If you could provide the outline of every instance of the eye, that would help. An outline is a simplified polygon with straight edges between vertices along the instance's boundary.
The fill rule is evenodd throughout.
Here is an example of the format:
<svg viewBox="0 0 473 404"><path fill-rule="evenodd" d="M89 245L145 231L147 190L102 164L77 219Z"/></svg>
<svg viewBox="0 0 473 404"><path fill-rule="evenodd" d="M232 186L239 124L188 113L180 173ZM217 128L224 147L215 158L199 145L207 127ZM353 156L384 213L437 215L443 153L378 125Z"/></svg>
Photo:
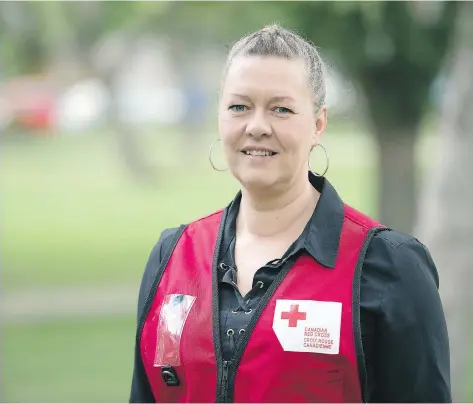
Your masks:
<svg viewBox="0 0 473 404"><path fill-rule="evenodd" d="M229 107L228 109L234 112L242 112L246 110L248 108L245 105L237 104Z"/></svg>
<svg viewBox="0 0 473 404"><path fill-rule="evenodd" d="M275 107L273 110L278 113L286 114L289 113L293 113L293 111L288 108L284 107Z"/></svg>

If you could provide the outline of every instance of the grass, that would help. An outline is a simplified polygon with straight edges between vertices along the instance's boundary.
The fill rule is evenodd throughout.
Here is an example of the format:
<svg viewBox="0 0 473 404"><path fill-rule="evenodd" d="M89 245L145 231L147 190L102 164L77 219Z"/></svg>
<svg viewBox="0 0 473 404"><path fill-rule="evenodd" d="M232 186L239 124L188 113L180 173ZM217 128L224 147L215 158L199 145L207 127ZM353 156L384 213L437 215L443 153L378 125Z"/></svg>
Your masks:
<svg viewBox="0 0 473 404"><path fill-rule="evenodd" d="M3 327L3 343L2 364L3 385L1 401L6 402L127 402L131 383L135 323L135 319L130 317L116 318L112 317L64 321L51 323L20 325L7 325Z"/></svg>
<svg viewBox="0 0 473 404"><path fill-rule="evenodd" d="M156 181L153 185L140 185L130 180L119 161L113 137L107 133L94 134L33 140L20 138L3 144L0 166L0 186L3 196L0 207L3 279L4 289L11 290L29 286L72 285L109 282L120 283L138 282L150 250L163 228L181 224L225 206L233 198L238 186L229 173L217 173L210 168L204 148L191 163L186 161L179 136L148 136L143 139L149 158L160 164ZM333 144L327 146L331 152L331 167L328 175L346 201L370 214L375 214L375 175L372 147L366 138L335 133ZM357 148L365 153L352 153Z"/></svg>

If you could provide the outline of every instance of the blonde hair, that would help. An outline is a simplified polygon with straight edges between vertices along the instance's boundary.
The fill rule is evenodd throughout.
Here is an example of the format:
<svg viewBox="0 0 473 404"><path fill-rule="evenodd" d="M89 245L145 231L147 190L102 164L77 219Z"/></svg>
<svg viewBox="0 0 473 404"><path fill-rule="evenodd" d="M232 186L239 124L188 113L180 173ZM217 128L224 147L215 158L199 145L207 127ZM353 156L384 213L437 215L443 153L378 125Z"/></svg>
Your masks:
<svg viewBox="0 0 473 404"><path fill-rule="evenodd" d="M240 39L233 45L228 54L223 73L222 84L233 61L237 56L274 56L290 60L301 59L304 63L308 72L308 76L309 84L313 94L315 112L318 112L325 103L326 97L325 66L315 46L311 43L296 33L277 24L271 24Z"/></svg>

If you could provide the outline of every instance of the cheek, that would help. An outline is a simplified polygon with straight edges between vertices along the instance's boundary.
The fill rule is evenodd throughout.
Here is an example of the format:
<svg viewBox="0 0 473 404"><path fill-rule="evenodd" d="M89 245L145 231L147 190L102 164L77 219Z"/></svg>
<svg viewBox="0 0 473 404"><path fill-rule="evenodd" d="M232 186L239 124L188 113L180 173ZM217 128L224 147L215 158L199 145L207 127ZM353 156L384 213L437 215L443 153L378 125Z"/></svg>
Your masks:
<svg viewBox="0 0 473 404"><path fill-rule="evenodd" d="M219 136L221 139L221 146L223 149L223 151L228 158L230 155L231 150L235 149L235 146L238 140L238 137L232 124L228 119L220 119L218 124L219 128Z"/></svg>
<svg viewBox="0 0 473 404"><path fill-rule="evenodd" d="M306 122L293 122L289 122L280 128L278 139L283 147L291 156L291 158L302 159L306 159L314 142L314 135L312 132L312 127Z"/></svg>
<svg viewBox="0 0 473 404"><path fill-rule="evenodd" d="M242 128L241 124L235 119L231 117L225 116L221 116L218 123L219 129L219 134L226 144L236 142L240 136L242 132Z"/></svg>

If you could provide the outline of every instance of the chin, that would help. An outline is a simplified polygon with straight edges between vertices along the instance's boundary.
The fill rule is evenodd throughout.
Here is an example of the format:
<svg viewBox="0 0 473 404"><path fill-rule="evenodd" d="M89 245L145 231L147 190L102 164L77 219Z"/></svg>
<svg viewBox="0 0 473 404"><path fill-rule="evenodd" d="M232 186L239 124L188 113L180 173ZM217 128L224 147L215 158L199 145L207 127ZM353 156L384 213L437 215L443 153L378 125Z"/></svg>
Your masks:
<svg viewBox="0 0 473 404"><path fill-rule="evenodd" d="M254 172L244 170L244 172L238 172L234 173L234 175L241 185L243 187L249 191L253 193L269 193L273 192L278 189L281 185L282 180L279 176L274 173Z"/></svg>

